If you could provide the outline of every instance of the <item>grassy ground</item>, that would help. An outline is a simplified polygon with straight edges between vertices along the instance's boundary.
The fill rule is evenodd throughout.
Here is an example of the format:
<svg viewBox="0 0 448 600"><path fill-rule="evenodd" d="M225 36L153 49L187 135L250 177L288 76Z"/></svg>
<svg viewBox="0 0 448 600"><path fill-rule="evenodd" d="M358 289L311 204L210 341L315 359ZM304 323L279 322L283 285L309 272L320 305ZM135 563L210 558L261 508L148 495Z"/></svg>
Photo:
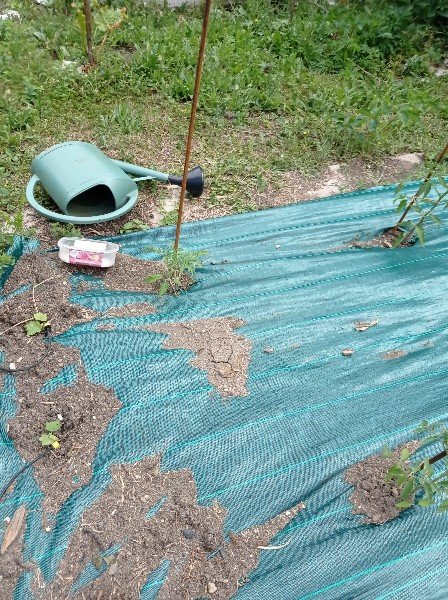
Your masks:
<svg viewBox="0 0 448 600"><path fill-rule="evenodd" d="M431 69L443 61L446 18L437 13L437 2L342 1L330 6L323 2L299 2L291 14L290 7L259 0L250 0L227 10L216 4L212 13L193 160L204 166L209 186L208 206L229 206L233 212L251 209L253 195L278 182L286 170L308 175L331 163L359 156L373 160L399 152L422 151L431 159L447 138L447 109L448 76L436 78ZM96 49L105 32L105 22L114 23L120 3L127 7L127 19L108 37L101 52L97 52L98 67L82 73L78 68L86 62L78 1L67 8L64 0L54 0L47 8L29 0L10 0L5 7L20 11L22 20L0 20L0 107L0 171L2 192L0 208L13 212L23 196L32 157L53 143L70 139L90 140L116 157L173 172L181 170L201 21L199 8L185 8L174 11L155 5L142 6L134 2L113 2L104 10L93 0Z"/></svg>

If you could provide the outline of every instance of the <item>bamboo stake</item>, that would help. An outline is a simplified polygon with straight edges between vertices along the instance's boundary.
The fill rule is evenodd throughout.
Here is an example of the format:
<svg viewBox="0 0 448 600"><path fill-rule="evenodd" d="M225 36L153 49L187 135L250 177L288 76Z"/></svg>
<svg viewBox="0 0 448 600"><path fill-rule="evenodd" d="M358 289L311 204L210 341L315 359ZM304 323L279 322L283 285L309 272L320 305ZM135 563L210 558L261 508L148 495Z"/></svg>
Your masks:
<svg viewBox="0 0 448 600"><path fill-rule="evenodd" d="M206 0L205 3L202 27L201 38L195 77L194 91L191 108L189 128L186 145L182 183L180 192L178 212L176 229L174 247L174 251L177 252L179 245L179 241L182 223L184 202L185 198L187 178L188 174L191 151L192 140L194 132L198 99L203 67L206 41L211 4L211 0Z"/></svg>
<svg viewBox="0 0 448 600"><path fill-rule="evenodd" d="M92 21L92 15L91 11L90 0L84 0L84 12L86 31L86 43L88 59L89 63L91 66L95 65L95 61L93 51Z"/></svg>

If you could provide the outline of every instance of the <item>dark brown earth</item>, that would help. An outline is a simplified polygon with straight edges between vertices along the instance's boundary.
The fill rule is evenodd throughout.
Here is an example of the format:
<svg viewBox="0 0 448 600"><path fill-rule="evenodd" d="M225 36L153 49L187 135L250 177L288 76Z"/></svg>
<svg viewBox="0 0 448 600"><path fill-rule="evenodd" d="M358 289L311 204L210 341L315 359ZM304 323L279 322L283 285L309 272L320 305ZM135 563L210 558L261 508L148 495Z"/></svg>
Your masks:
<svg viewBox="0 0 448 600"><path fill-rule="evenodd" d="M410 442L395 449L391 458L380 455L375 455L357 463L346 470L344 477L349 484L354 485L355 489L349 499L353 506L352 513L365 515L364 523L375 524L382 524L397 517L403 509L397 508L396 504L400 501L400 490L393 481L386 482L386 475L389 468L399 459L401 451L406 447L412 455L419 447L419 442Z"/></svg>
<svg viewBox="0 0 448 600"><path fill-rule="evenodd" d="M378 236L369 240L363 240L356 238L349 242L348 242L347 246L353 248L373 248L378 247L390 249L394 249L397 238L402 232L401 230L398 231L394 228L390 228L385 230ZM409 247L415 244L415 239L411 238L404 243L401 243L400 246Z"/></svg>
<svg viewBox="0 0 448 600"><path fill-rule="evenodd" d="M0 597L5 600L12 598L14 590L21 575L26 570L34 570L34 565L23 562L22 554L23 542L23 537L25 529L25 519L22 519L15 538L11 544L2 552L0 552ZM23 507L19 507L11 519L15 519L19 512L23 511Z"/></svg>
<svg viewBox="0 0 448 600"><path fill-rule="evenodd" d="M45 312L50 320L53 336L63 332L76 324L89 321L101 315L69 303L70 287L68 279L75 269L59 261L58 256L43 254L29 254L22 257L17 263L5 286L4 293L10 293L24 285L30 285L31 290L12 297L3 304L0 316L0 351L5 353L5 366L15 365L16 370L31 365L40 357L44 357L36 367L15 373L18 407L17 415L9 422L8 433L25 462L32 460L42 449L39 438L44 432L45 422L60 420L62 426L57 435L61 443L60 449L51 451L34 466L34 474L37 482L44 493L43 507L46 512L55 513L74 490L88 482L91 476L91 467L98 443L111 419L119 409L120 404L113 391L89 381L82 366L78 350L60 345L53 340L49 348L42 333L29 337L25 334L23 321L31 318L35 312ZM61 369L70 364L78 364L78 378L73 385L60 387L54 391L46 394L41 393L43 384L57 375ZM153 313L154 307L141 303L107 311L106 316L131 316ZM123 289L127 282L117 269L111 269L106 276L108 285L114 289ZM132 284L134 259L130 258L126 263L128 275ZM142 268L139 260L137 270ZM0 372L0 380L5 374Z"/></svg>
<svg viewBox="0 0 448 600"><path fill-rule="evenodd" d="M210 507L198 505L196 488L192 474L189 470L160 473L160 458L152 457L131 465L115 465L111 467L112 482L100 499L85 511L80 525L71 540L56 577L52 583L38 589L34 578L35 600L65 600L74 582L91 560L98 567L108 567L103 574L72 597L85 599L110 598L122 600L137 600L149 574L165 559L171 560L168 576L158 595L159 600L206 598L229 599L258 563L260 549L297 514L303 505L299 504L266 523L224 539L223 530L226 511L216 503ZM107 566L99 554L117 544L121 544L119 551L110 559ZM167 498L157 513L147 519L147 512L163 498Z"/></svg>
<svg viewBox="0 0 448 600"><path fill-rule="evenodd" d="M245 396L249 393L246 386L252 344L248 339L234 332L235 329L244 325L244 321L231 317L221 317L223 318L206 319L180 323L160 323L148 326L153 331L168 334L168 338L164 344L164 348L171 349L186 349L195 352L196 356L191 360L191 364L207 372L209 381L223 397Z"/></svg>

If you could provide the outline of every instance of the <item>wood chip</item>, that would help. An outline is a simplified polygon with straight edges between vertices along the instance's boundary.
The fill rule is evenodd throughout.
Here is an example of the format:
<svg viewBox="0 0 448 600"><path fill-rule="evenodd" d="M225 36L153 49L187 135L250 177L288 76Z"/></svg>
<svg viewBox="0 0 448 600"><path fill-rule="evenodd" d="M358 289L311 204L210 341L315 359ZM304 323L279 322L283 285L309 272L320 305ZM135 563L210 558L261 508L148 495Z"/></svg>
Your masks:
<svg viewBox="0 0 448 600"><path fill-rule="evenodd" d="M17 537L24 523L26 515L26 511L25 506L21 505L16 511L13 517L7 526L5 532L2 544L0 551L1 554L4 554L8 548L14 541Z"/></svg>
<svg viewBox="0 0 448 600"><path fill-rule="evenodd" d="M366 330L379 324L379 320L373 320L375 321L367 322L356 322L355 325L355 330L361 332Z"/></svg>

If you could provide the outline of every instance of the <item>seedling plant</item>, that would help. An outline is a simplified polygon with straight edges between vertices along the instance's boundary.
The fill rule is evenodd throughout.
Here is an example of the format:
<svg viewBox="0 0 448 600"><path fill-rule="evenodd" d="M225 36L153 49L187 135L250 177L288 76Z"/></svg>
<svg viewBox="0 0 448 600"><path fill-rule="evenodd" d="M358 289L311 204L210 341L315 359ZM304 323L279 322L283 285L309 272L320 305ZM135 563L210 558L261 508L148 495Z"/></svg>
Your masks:
<svg viewBox="0 0 448 600"><path fill-rule="evenodd" d="M149 276L144 280L148 283L159 283L159 288L158 293L162 296L168 293L176 294L190 285L195 272L203 263L202 259L207 253L204 251L190 251L179 249L170 248L166 249L160 248L151 248L150 250L160 255L162 259L161 264L163 267L163 271Z"/></svg>
<svg viewBox="0 0 448 600"><path fill-rule="evenodd" d="M54 434L60 430L62 426L60 420L45 422L44 430L40 437L39 436L39 441L43 447L51 447L54 449L60 449L60 442L59 438Z"/></svg>
<svg viewBox="0 0 448 600"><path fill-rule="evenodd" d="M386 481L393 481L400 490L400 501L396 504L397 508L405 509L417 505L423 507L436 506L438 511L448 511L448 430L444 423L431 423L424 421L415 433L423 436L422 446L437 444L442 447L441 451L422 461L410 461L410 452L406 447L402 450L399 460L390 467L386 476ZM383 452L386 457L392 457L392 452L387 447Z"/></svg>
<svg viewBox="0 0 448 600"><path fill-rule="evenodd" d="M405 245L416 235L421 245L425 243L425 228L428 221L441 226L442 220L435 212L448 207L448 184L442 176L433 177L434 169L431 169L417 191L410 197L403 193L404 183L400 184L396 191L395 201L398 202L397 210L401 215L393 230L397 236L394 243L394 247ZM448 142L436 159L436 166L440 164L448 153ZM417 219L413 220L408 216L413 213L417 214Z"/></svg>

